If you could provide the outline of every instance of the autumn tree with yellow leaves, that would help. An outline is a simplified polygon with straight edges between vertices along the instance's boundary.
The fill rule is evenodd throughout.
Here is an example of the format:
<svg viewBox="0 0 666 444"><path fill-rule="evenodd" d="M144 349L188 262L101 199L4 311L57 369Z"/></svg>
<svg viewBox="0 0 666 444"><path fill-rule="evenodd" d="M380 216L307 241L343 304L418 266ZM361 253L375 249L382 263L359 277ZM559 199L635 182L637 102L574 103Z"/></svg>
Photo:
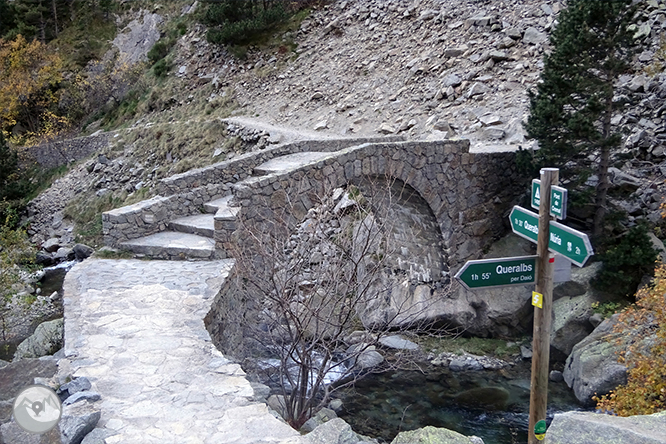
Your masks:
<svg viewBox="0 0 666 444"><path fill-rule="evenodd" d="M622 416L652 414L666 409L666 306L664 299L666 292L666 264L661 263L657 266L652 284L639 290L636 295L636 304L624 310L619 316L615 331L625 334L631 333L632 340L626 350L620 355L619 360L627 366L627 383L618 387L609 394L596 398L599 410Z"/></svg>
<svg viewBox="0 0 666 444"><path fill-rule="evenodd" d="M62 61L59 56L49 51L48 47L37 40L29 42L20 34L14 40L8 41L0 39L0 130L14 142L28 143L38 137L55 135L67 127L68 119L60 113L58 108L62 74Z"/></svg>

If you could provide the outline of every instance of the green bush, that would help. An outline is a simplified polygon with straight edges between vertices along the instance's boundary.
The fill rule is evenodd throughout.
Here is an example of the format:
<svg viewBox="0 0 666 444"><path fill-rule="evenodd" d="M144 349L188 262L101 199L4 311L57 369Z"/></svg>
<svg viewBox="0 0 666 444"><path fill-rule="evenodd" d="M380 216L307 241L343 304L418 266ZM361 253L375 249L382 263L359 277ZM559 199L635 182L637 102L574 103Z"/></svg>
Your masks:
<svg viewBox="0 0 666 444"><path fill-rule="evenodd" d="M653 246L646 227L641 224L629 230L616 244L607 246L599 256L603 263L602 269L593 283L597 288L625 296L634 294L638 285L646 274L653 275L658 252Z"/></svg>
<svg viewBox="0 0 666 444"><path fill-rule="evenodd" d="M165 59L162 59L158 61L153 65L153 71L156 77L162 77L166 76L166 75L170 69L170 65L167 63Z"/></svg>
<svg viewBox="0 0 666 444"><path fill-rule="evenodd" d="M210 28L207 35L209 41L216 44L235 45L249 43L263 33L273 28L277 25L289 19L290 14L283 1L263 2L248 0L223 0L223 1L210 4L204 14L203 22Z"/></svg>
<svg viewBox="0 0 666 444"><path fill-rule="evenodd" d="M160 61L169 53L170 47L167 42L162 39L158 40L147 54L149 61L154 64Z"/></svg>
<svg viewBox="0 0 666 444"><path fill-rule="evenodd" d="M25 205L27 196L32 192L34 186L29 179L27 169L19 169L18 156L16 151L9 146L0 131L0 225L16 226L18 222L18 215Z"/></svg>

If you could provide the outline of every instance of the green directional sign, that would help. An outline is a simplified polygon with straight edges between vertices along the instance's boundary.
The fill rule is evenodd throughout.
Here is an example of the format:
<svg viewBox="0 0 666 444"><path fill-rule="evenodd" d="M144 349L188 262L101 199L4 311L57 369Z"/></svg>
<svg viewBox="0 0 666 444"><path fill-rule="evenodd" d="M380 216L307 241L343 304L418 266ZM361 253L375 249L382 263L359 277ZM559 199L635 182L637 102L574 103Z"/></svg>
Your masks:
<svg viewBox="0 0 666 444"><path fill-rule="evenodd" d="M538 238L538 215L519 206L514 206L510 214L510 220L513 232L518 235L536 243Z"/></svg>
<svg viewBox="0 0 666 444"><path fill-rule="evenodd" d="M536 282L536 260L537 256L526 256L522 257L514 257L468 261L455 276L467 289L471 290L502 286L521 285L532 284Z"/></svg>
<svg viewBox="0 0 666 444"><path fill-rule="evenodd" d="M593 253L592 247L588 237L585 233L572 229L560 223L553 221L549 221L550 230L548 247L550 251L561 255L571 262L581 267ZM510 220L513 232L526 239L536 243L538 238L538 228L539 222L538 215L530 211L515 205L510 214Z"/></svg>
<svg viewBox="0 0 666 444"><path fill-rule="evenodd" d="M567 189L557 186L551 186L551 201L550 214L558 219L566 219L567 199L568 193Z"/></svg>
<svg viewBox="0 0 666 444"><path fill-rule="evenodd" d="M585 233L575 230L555 221L550 221L549 250L556 253L560 254L576 265L582 267L590 256L594 253L588 237Z"/></svg>
<svg viewBox="0 0 666 444"><path fill-rule="evenodd" d="M565 219L566 216L568 193L567 189L557 186L551 186L551 201L550 214L558 219ZM540 179L532 179L531 198L531 206L536 209L539 209L540 203Z"/></svg>

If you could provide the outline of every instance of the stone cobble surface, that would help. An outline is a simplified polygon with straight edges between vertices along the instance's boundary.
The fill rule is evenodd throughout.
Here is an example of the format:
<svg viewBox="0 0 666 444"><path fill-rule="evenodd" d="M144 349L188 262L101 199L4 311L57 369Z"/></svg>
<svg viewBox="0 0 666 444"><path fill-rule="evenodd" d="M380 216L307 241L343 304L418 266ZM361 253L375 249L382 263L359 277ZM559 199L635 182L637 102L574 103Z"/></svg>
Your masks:
<svg viewBox="0 0 666 444"><path fill-rule="evenodd" d="M232 260L200 262L151 261L90 259L76 265L67 275L64 286L65 324L65 358L59 362L60 371L87 377L103 398L98 402L103 414L97 426L115 434L105 439L107 443L250 443L297 442L297 432L270 414L265 404L253 401L254 392L240 366L224 357L212 344L203 319L233 264Z"/></svg>

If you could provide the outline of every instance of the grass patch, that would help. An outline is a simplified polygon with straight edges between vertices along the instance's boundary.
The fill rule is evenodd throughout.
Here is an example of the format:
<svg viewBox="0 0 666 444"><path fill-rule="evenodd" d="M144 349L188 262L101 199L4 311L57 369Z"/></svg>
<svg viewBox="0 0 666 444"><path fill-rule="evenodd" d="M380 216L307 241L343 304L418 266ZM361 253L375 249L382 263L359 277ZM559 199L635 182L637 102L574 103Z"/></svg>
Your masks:
<svg viewBox="0 0 666 444"><path fill-rule="evenodd" d="M94 248L97 248L103 245L102 222L102 213L118 207L122 205L122 198L109 194L101 197L93 196L82 196L69 203L65 208L63 213L67 217L73 220L76 224L76 228L75 233L77 242L81 242Z"/></svg>
<svg viewBox="0 0 666 444"><path fill-rule="evenodd" d="M109 249L101 249L95 252L95 257L106 259L129 259L133 258L134 254L129 251Z"/></svg>

